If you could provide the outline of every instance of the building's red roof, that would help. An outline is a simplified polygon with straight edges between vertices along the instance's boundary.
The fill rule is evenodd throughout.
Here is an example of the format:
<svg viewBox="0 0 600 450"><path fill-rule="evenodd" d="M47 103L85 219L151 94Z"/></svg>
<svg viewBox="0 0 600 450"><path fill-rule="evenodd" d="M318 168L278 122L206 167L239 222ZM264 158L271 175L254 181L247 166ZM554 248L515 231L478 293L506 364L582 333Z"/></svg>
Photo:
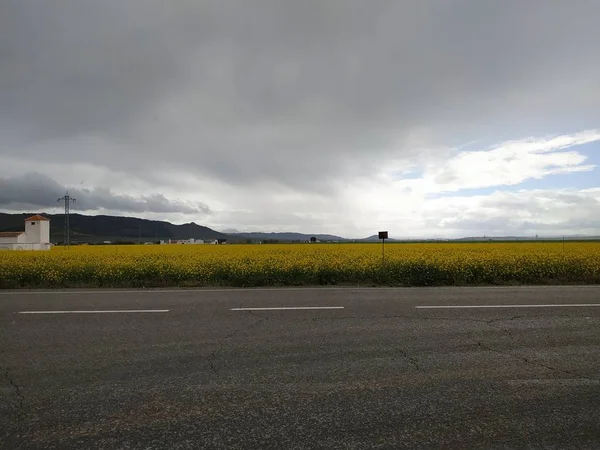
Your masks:
<svg viewBox="0 0 600 450"><path fill-rule="evenodd" d="M23 232L0 232L0 237L17 237L25 233Z"/></svg>
<svg viewBox="0 0 600 450"><path fill-rule="evenodd" d="M25 219L25 221L49 221L49 219L45 218L45 217L38 214L39 215L34 215Z"/></svg>

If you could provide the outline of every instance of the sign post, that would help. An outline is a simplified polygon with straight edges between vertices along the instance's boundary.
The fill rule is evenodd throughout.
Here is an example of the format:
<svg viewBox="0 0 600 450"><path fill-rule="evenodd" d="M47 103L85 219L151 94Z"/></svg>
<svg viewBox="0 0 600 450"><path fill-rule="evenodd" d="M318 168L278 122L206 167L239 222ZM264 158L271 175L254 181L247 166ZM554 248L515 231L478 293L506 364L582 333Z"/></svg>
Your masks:
<svg viewBox="0 0 600 450"><path fill-rule="evenodd" d="M378 234L379 239L383 240L382 241L382 265L384 264L385 260L385 239L389 238L388 237L388 231L380 231Z"/></svg>

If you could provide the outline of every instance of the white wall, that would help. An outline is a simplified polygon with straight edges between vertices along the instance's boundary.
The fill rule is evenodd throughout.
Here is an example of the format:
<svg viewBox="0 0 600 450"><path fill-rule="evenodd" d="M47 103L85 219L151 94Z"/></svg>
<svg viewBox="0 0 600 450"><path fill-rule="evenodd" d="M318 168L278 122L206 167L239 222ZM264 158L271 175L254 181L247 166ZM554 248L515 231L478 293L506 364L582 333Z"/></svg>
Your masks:
<svg viewBox="0 0 600 450"><path fill-rule="evenodd" d="M40 221L40 243L45 244L49 244L50 242L50 221Z"/></svg>
<svg viewBox="0 0 600 450"><path fill-rule="evenodd" d="M0 242L0 250L14 250L21 251L38 250L42 250L42 251L51 249L51 244L47 243L48 244L44 244L36 243L38 244L24 243L4 243Z"/></svg>
<svg viewBox="0 0 600 450"><path fill-rule="evenodd" d="M26 243L36 243L40 242L40 221L26 221L25 223Z"/></svg>
<svg viewBox="0 0 600 450"><path fill-rule="evenodd" d="M34 244L37 243L50 243L50 221L35 221L25 221L26 242Z"/></svg>
<svg viewBox="0 0 600 450"><path fill-rule="evenodd" d="M0 237L0 244L26 243L26 235L22 234L16 237Z"/></svg>

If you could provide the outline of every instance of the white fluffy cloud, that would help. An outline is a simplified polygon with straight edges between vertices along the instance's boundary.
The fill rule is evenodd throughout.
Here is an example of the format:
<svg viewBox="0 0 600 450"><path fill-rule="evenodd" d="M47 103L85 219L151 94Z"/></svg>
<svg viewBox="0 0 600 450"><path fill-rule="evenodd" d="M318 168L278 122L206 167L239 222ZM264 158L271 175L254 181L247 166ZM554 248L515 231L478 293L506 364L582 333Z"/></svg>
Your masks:
<svg viewBox="0 0 600 450"><path fill-rule="evenodd" d="M509 191L500 190L484 195L463 195L435 198L408 196L389 204L386 211L373 208L365 208L359 215L362 219L358 228L373 232L379 229L388 229L393 237L410 238L443 238L473 236L493 236L574 235L600 235L600 218L597 213L600 209L600 188L578 190L574 189L542 189Z"/></svg>
<svg viewBox="0 0 600 450"><path fill-rule="evenodd" d="M518 185L526 180L541 179L549 175L595 170L595 165L586 164L587 157L575 147L600 140L600 130L590 130L569 135L508 141L484 150L472 151L453 149L436 153L436 159L426 152L420 161L413 158L406 163L404 172L400 169L381 171L372 178L355 185L346 192L345 201L356 203L355 217L361 218L356 227L363 229L387 228L398 236L409 237L478 235L530 233L534 230L544 230L549 233L600 234L600 225L594 221L594 214L600 207L597 203L598 190L518 190ZM496 187L496 192L484 195L476 189Z"/></svg>
<svg viewBox="0 0 600 450"><path fill-rule="evenodd" d="M600 218L597 213L600 208L600 188L579 190L569 189L523 190L514 192L498 191L488 195L444 198L431 200L424 204L423 227L431 231L436 230L441 235L482 235L495 236L508 234L519 235L550 235L577 234L596 235L600 234Z"/></svg>
<svg viewBox="0 0 600 450"><path fill-rule="evenodd" d="M413 190L422 193L438 193L506 185L510 186L517 185L529 179L539 179L551 175L594 170L595 166L585 164L586 156L574 150L567 150L572 147L600 140L600 130L590 130L574 134L539 139L533 138L506 142L487 150L471 151L455 150L448 159L428 162L423 168L423 174L420 178L400 180L395 184L397 188Z"/></svg>
<svg viewBox="0 0 600 450"><path fill-rule="evenodd" d="M600 224L594 213L600 209L600 188L579 190L571 189L519 190L518 185L524 181L554 174L593 170L594 166L586 163L587 157L577 150L577 146L600 140L600 130L590 130L570 135L514 140L477 151L447 148L434 151L413 152L403 159L397 158L394 170L374 166L363 176L347 180L332 191L300 191L268 179L256 185L249 191L217 179L204 178L186 174L174 175L168 172L157 176L157 185L171 187L157 190L146 180L114 173L97 166L79 165L76 175L63 173L75 181L75 176L91 180L91 185L114 185L117 190L133 192L130 196L102 195L103 189L88 189L74 184L71 188L83 197L90 192L87 210L108 213L138 212L148 218L173 220L179 222L194 220L217 229L234 228L247 231L286 231L327 232L350 237L363 237L385 228L398 237L453 237L469 235L546 234L600 234ZM24 188L10 190L4 189L4 205L22 203ZM48 197L48 204L36 203L48 210L56 207L55 198L61 187L53 181L54 193ZM484 195L472 189L496 187L498 191ZM48 172L65 169L60 165L46 165ZM24 187L33 189L36 185L24 182ZM209 207L212 213L199 215L199 210L206 212ZM207 206L197 203L200 195ZM413 177L402 179L403 173Z"/></svg>

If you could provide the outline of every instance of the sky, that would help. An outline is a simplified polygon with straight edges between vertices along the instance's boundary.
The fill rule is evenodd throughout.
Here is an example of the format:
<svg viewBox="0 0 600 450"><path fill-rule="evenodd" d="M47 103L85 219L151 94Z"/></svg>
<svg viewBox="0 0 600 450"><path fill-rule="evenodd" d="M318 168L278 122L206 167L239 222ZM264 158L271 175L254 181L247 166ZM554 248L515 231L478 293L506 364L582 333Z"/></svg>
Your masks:
<svg viewBox="0 0 600 450"><path fill-rule="evenodd" d="M600 235L600 60L598 55L600 3L596 0L505 0L501 2L474 0L227 0L127 0L5 0L0 3L0 212L59 212L57 200L67 190L77 199L72 212L134 216L180 223L195 222L218 230L263 231L294 231L364 237L386 229L393 238L586 234Z"/></svg>

